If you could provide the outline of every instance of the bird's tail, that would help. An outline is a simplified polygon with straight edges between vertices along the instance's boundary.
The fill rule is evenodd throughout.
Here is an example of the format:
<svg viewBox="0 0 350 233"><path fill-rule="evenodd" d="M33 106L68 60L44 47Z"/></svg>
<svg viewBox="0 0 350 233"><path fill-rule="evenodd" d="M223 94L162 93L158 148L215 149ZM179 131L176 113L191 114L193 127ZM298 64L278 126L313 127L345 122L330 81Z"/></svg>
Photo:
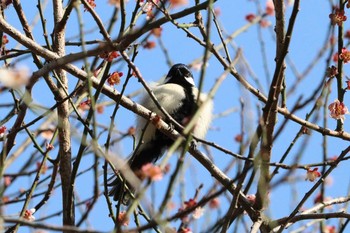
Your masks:
<svg viewBox="0 0 350 233"><path fill-rule="evenodd" d="M160 142L161 141L157 140L143 145L132 157L128 162L131 171L135 173L141 169L143 165L156 162L158 159L165 151L169 143L164 141ZM128 178L130 179L130 177L125 177L125 175L120 172L120 173L109 178L109 182L108 184L111 188L108 193L109 196L112 196L114 201L122 201L123 204L127 204L129 202L131 195L134 191L136 187L132 186L131 182L128 182Z"/></svg>
<svg viewBox="0 0 350 233"><path fill-rule="evenodd" d="M113 176L109 178L109 182L107 185L111 187L111 188L108 193L109 196L112 196L114 201L120 201L125 205L127 205L130 199L130 196L133 191L133 189L131 185L126 181L121 174L117 174L119 175L113 175Z"/></svg>

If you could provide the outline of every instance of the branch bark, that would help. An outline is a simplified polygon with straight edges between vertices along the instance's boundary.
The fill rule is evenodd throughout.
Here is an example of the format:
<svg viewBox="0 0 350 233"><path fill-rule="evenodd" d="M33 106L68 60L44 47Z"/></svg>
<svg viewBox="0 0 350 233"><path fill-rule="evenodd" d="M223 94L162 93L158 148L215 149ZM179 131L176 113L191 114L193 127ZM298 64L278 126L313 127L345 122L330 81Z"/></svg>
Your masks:
<svg viewBox="0 0 350 233"><path fill-rule="evenodd" d="M72 165L71 164L71 143L70 139L71 137L69 117L70 114L68 101L64 101L57 107L58 121L59 154L60 166L60 173L62 184L63 225L73 226L75 222L74 199L74 195L69 195L69 190L71 182ZM53 47L54 51L59 57L63 57L65 54L65 27L55 28L53 33L54 41ZM59 99L56 101L60 102L66 97L66 93L68 93L68 80L65 71L61 68L55 70L56 79L60 80L60 84L58 87ZM61 0L54 0L53 5L54 19L55 25L59 25L63 18L64 12L62 2Z"/></svg>

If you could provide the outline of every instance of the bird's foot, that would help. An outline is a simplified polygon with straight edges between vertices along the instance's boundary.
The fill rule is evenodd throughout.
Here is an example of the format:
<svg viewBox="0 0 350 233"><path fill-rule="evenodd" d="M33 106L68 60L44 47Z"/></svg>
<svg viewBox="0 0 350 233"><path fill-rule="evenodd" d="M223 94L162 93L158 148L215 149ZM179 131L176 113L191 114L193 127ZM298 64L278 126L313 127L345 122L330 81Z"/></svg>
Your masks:
<svg viewBox="0 0 350 233"><path fill-rule="evenodd" d="M170 133L171 132L172 133L175 129L175 128L174 124L170 122L168 125L168 129Z"/></svg>
<svg viewBox="0 0 350 233"><path fill-rule="evenodd" d="M192 150L196 150L198 145L198 142L196 140L192 140L190 143L190 149Z"/></svg>

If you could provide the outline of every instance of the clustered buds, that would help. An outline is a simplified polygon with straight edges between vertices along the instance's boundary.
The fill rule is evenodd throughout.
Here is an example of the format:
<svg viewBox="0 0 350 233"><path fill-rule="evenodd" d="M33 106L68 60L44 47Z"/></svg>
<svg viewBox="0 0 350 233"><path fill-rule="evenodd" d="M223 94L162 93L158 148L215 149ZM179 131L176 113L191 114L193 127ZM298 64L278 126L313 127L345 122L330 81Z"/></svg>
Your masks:
<svg viewBox="0 0 350 233"><path fill-rule="evenodd" d="M6 126L0 126L0 137L3 137L7 129Z"/></svg>
<svg viewBox="0 0 350 233"><path fill-rule="evenodd" d="M337 66L336 68L333 64L332 66L327 68L326 75L327 77L332 78L336 76L337 74L338 76L338 71Z"/></svg>
<svg viewBox="0 0 350 233"><path fill-rule="evenodd" d="M105 60L106 61L111 62L116 58L120 56L120 55L117 51L107 52L109 51L104 51L98 56L101 58Z"/></svg>
<svg viewBox="0 0 350 233"><path fill-rule="evenodd" d="M313 168L315 169L308 168L305 180L307 180L313 182L318 178L321 177L321 174L318 170L318 168Z"/></svg>
<svg viewBox="0 0 350 233"><path fill-rule="evenodd" d="M35 219L36 218L32 215L34 214L36 210L33 208L32 209L26 210L25 211L23 217L25 220L30 221L34 221Z"/></svg>
<svg viewBox="0 0 350 233"><path fill-rule="evenodd" d="M175 6L179 6L188 4L188 0L170 0L169 3L170 1L171 5L175 7Z"/></svg>
<svg viewBox="0 0 350 233"><path fill-rule="evenodd" d="M110 86L117 85L120 83L121 78L123 75L123 73L121 72L114 72L110 74L107 80L107 81Z"/></svg>
<svg viewBox="0 0 350 233"><path fill-rule="evenodd" d="M336 233L337 231L335 226L333 225L331 226L327 225L326 227L325 225L325 230L322 232L329 233Z"/></svg>
<svg viewBox="0 0 350 233"><path fill-rule="evenodd" d="M79 109L85 111L85 110L89 110L91 106L91 101L92 100L88 99L84 101L79 104Z"/></svg>
<svg viewBox="0 0 350 233"><path fill-rule="evenodd" d="M153 181L157 181L162 180L163 176L163 172L160 166L154 165L152 163L148 163L144 165L143 165L139 171L138 170L137 174L140 179L144 179L147 178Z"/></svg>
<svg viewBox="0 0 350 233"><path fill-rule="evenodd" d="M330 116L335 119L340 120L343 122L345 118L345 114L349 114L348 108L347 108L343 102L340 102L337 98L335 101L328 106L328 108L330 112Z"/></svg>
<svg viewBox="0 0 350 233"><path fill-rule="evenodd" d="M132 136L134 136L136 132L136 128L134 127L129 127L128 132L127 130L127 135Z"/></svg>
<svg viewBox="0 0 350 233"><path fill-rule="evenodd" d="M87 0L87 2L90 6L93 10L96 6L96 4L94 0ZM89 10L85 5L84 7L84 11L88 11Z"/></svg>
<svg viewBox="0 0 350 233"><path fill-rule="evenodd" d="M343 22L347 20L347 16L346 18L344 10L342 10L336 9L335 12L330 14L329 17L331 19L331 23L332 25L336 25L341 26Z"/></svg>
<svg viewBox="0 0 350 233"><path fill-rule="evenodd" d="M120 225L124 226L128 226L130 221L129 218L130 217L126 215L128 214L124 211L121 211L118 216L117 221Z"/></svg>
<svg viewBox="0 0 350 233"><path fill-rule="evenodd" d="M204 213L204 209L200 206L198 204L196 200L192 198L191 197L188 201L184 201L183 205L180 209L179 207L179 212L187 211L188 210L192 208L196 208L192 211L192 217L195 219L199 219ZM186 215L181 218L181 220L184 222L188 222L189 220L188 215Z"/></svg>
<svg viewBox="0 0 350 233"><path fill-rule="evenodd" d="M259 23L261 27L265 28L270 26L271 24L271 22L265 19L264 20L264 16L273 16L275 12L275 9L274 4L272 0L267 0L266 3L265 12L263 12L262 19L259 20ZM245 18L246 20L251 23L255 20L257 16L255 14L251 13L250 13L245 16Z"/></svg>
<svg viewBox="0 0 350 233"><path fill-rule="evenodd" d="M339 59L340 59L345 63L349 63L350 61L350 51L345 48L343 48L341 54L339 55Z"/></svg>
<svg viewBox="0 0 350 233"><path fill-rule="evenodd" d="M343 123L345 119L345 115L349 113L348 109L343 102L343 96L344 92L337 95L340 96L332 103L327 107L330 112L330 117L334 119L339 120ZM333 12L329 16L332 25L336 25L340 27L343 26L343 22L347 21L347 16L345 15L345 11L338 8L339 7L334 7ZM342 47L340 52L335 53L332 58L333 62L344 64L350 63L350 51L346 47ZM328 67L326 71L326 77L330 79L324 84L329 85L331 79L338 76L339 74L338 68L333 65ZM350 90L350 78L346 82L346 87L342 90ZM344 38L350 39L350 29L344 33ZM331 45L334 45L336 42L336 38L332 36L331 41ZM350 4L347 3L346 7L349 8Z"/></svg>
<svg viewBox="0 0 350 233"><path fill-rule="evenodd" d="M190 228L182 227L183 228L179 229L178 233L192 233L192 230Z"/></svg>

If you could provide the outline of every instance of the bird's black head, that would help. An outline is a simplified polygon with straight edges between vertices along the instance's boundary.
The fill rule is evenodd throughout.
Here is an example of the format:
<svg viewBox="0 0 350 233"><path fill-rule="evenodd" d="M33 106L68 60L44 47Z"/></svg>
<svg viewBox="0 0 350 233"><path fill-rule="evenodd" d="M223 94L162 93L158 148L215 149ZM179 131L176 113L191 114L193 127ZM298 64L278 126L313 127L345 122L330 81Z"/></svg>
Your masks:
<svg viewBox="0 0 350 233"><path fill-rule="evenodd" d="M174 65L173 65L166 77L164 81L164 83L172 83L180 85L184 87L190 87L195 86L192 73L191 74L190 68L183 64L176 64Z"/></svg>

